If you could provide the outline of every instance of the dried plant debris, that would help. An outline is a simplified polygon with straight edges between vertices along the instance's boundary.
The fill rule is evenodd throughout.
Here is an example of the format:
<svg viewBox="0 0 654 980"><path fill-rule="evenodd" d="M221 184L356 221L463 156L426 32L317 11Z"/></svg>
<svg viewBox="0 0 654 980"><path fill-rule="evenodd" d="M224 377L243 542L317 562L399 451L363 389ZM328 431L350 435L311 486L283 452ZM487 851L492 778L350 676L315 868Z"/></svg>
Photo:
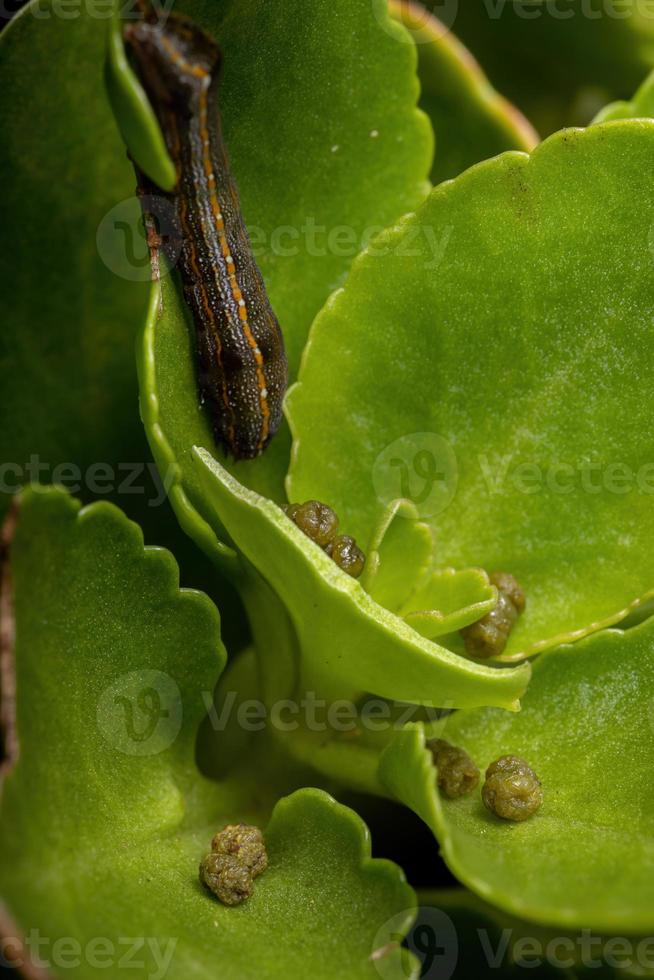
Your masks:
<svg viewBox="0 0 654 980"><path fill-rule="evenodd" d="M478 785L480 776L479 769L465 750L453 745L442 739L434 739L425 743L432 755L434 763L438 771L438 786L446 796L452 799L460 797L473 791Z"/></svg>
<svg viewBox="0 0 654 980"><path fill-rule="evenodd" d="M200 881L208 889L225 905L232 906L240 904L252 895L254 878L267 869L268 861L264 838L259 828L244 824L228 825L212 838L212 851L203 858L199 870Z"/></svg>
<svg viewBox="0 0 654 980"><path fill-rule="evenodd" d="M498 589L498 600L495 607L479 621L461 630L467 652L476 659L486 659L500 655L504 651L510 634L519 616L525 610L526 600L524 591L513 576L504 572L493 572L488 579Z"/></svg>
<svg viewBox="0 0 654 980"><path fill-rule="evenodd" d="M284 512L305 534L325 551L343 571L355 578L360 576L365 565L365 555L356 543L355 539L347 535L337 535L339 519L335 512L327 505L314 499L301 504L288 504L283 507Z"/></svg>
<svg viewBox="0 0 654 980"><path fill-rule="evenodd" d="M503 819L521 822L532 816L543 804L543 793L540 781L536 774L524 760L510 754L500 758L491 764L486 771L486 780L482 789L482 799L488 809Z"/></svg>

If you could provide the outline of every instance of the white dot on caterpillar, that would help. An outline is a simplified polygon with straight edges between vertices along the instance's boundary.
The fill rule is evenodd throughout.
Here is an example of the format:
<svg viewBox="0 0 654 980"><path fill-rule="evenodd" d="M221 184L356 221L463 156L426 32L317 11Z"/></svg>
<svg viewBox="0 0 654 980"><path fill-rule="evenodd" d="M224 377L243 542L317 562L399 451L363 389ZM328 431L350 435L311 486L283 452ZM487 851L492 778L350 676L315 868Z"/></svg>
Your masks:
<svg viewBox="0 0 654 980"><path fill-rule="evenodd" d="M238 301L238 303L239 307L243 307L242 308L246 306L246 304L245 300L242 299Z"/></svg>
<svg viewBox="0 0 654 980"><path fill-rule="evenodd" d="M235 264L231 255L227 255L229 256L226 256L226 260L227 264L231 265Z"/></svg>
<svg viewBox="0 0 654 980"><path fill-rule="evenodd" d="M261 352L259 347L257 346L256 345L253 349L254 354L256 355L260 355Z"/></svg>
<svg viewBox="0 0 654 980"><path fill-rule="evenodd" d="M264 398L268 396L268 391L266 387L265 387L263 388L262 388L260 393L263 398L264 396Z"/></svg>

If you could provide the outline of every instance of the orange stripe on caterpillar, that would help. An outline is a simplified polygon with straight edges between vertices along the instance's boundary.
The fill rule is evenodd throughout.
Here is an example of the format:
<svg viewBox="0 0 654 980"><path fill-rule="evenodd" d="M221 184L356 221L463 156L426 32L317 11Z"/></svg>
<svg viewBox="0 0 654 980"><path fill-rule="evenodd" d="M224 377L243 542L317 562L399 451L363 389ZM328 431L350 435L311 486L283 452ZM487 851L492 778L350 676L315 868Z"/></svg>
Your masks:
<svg viewBox="0 0 654 980"><path fill-rule="evenodd" d="M210 411L216 440L237 459L254 458L263 451L282 421L282 405L288 382L288 370L282 332L270 304L261 274L254 259L222 136L217 94L221 55L216 43L190 20L174 14L159 22L154 14L145 14L142 20L124 27L125 46L156 114L178 174L178 183L171 197L176 203L181 239L177 263L187 304L191 311L195 329L199 386L202 398Z"/></svg>

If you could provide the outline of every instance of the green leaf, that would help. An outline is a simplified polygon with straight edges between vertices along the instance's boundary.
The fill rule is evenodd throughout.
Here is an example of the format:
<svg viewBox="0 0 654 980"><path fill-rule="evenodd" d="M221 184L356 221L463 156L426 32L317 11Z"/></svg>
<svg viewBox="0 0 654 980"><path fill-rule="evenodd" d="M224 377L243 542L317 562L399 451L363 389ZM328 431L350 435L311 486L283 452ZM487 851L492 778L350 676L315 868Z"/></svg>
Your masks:
<svg viewBox="0 0 654 980"><path fill-rule="evenodd" d="M244 558L261 573L288 611L298 637L304 682L316 681L316 689L342 698L360 690L410 702L455 706L492 703L514 710L529 678L529 666L503 671L475 664L425 640L396 616L375 603L358 582L339 569L320 547L305 536L277 505L242 487L206 450L196 448L192 456L202 494L202 515L213 528L222 523Z"/></svg>
<svg viewBox="0 0 654 980"><path fill-rule="evenodd" d="M542 781L544 796L543 808L521 825L504 822L484 809L479 791L454 801L440 798L435 789L435 772L419 725L400 733L383 755L379 775L386 787L415 810L435 830L446 862L461 881L486 900L520 917L548 925L639 932L654 928L654 887L648 870L654 856L654 791L650 777L653 719L651 693L654 676L654 620L627 631L604 631L577 644L546 652L535 663L532 681L519 714L511 715L491 709L453 713L444 724L443 737L468 751L482 771L499 756L511 753L527 760Z"/></svg>
<svg viewBox="0 0 654 980"><path fill-rule="evenodd" d="M186 2L180 7L219 41L224 59L220 98L225 140L264 278L284 332L291 370L294 375L310 322L369 236L417 204L424 196L432 146L429 122L416 108L419 87L415 76L416 54L412 44L402 43L404 30L389 19L383 0L329 3L313 0L310 17L299 19L292 3L279 4L274 12L263 0L233 0L219 7L209 2ZM287 54L280 64L280 49Z"/></svg>
<svg viewBox="0 0 654 980"><path fill-rule="evenodd" d="M171 501L183 527L239 585L248 608L260 655L273 662L266 669L268 697L287 697L294 682L292 664L298 642L305 682L318 684L323 693L343 697L361 689L394 698L460 705L496 703L513 709L528 681L529 671L501 672L471 663L427 641L378 604L291 524L276 505L242 486L206 452L187 450L187 439L196 431L206 446L212 444L209 429L196 398L192 375L191 341L177 293L167 276L161 282L161 300L155 291L140 350L141 411L160 470L169 476ZM398 552L405 568L420 555L417 572L424 574L425 551L408 553L406 544L432 549L431 536L419 522L402 521L410 533ZM237 551L246 557L247 565L238 564ZM263 586L261 578L273 586L276 596ZM410 593L412 580L408 575L404 583ZM324 625L317 629L317 608ZM249 563L261 574L253 577ZM377 588L384 589L384 575ZM288 624L287 608L294 623ZM281 661L290 663L282 671Z"/></svg>
<svg viewBox="0 0 654 980"><path fill-rule="evenodd" d="M424 585L413 593L406 604L401 607L401 615L416 630L429 639L459 630L480 619L493 609L497 602L497 589L489 583L487 574L482 569L470 569L459 571L449 568L434 571Z"/></svg>
<svg viewBox="0 0 654 980"><path fill-rule="evenodd" d="M26 496L12 550L13 597L15 601L18 762L4 780L0 813L0 872L3 900L24 934L37 929L41 944L31 949L57 971L83 978L119 971L119 960L131 950L144 975L213 977L219 962L221 977L265 976L376 977L370 957L379 923L398 915L400 937L411 921L415 900L399 869L387 861L371 860L369 838L360 818L319 790L302 790L278 803L265 830L270 867L257 879L253 896L239 908L226 908L200 887L196 870L214 832L225 823L244 820L263 826L289 774L288 760L275 764L271 755L247 758L219 784L203 779L194 765L195 739L207 705L202 694L211 691L224 661L216 609L203 594L179 591L176 565L167 551L144 549L138 529L109 504L98 504L82 509L59 490ZM389 951L385 964L394 978L404 976L398 949ZM140 947L127 946L129 936L141 937Z"/></svg>
<svg viewBox="0 0 654 980"><path fill-rule="evenodd" d="M479 59L495 85L524 111L542 133L547 134L566 125L585 125L602 105L635 89L643 77L654 65L654 22L648 0L636 0L626 4L616 0L586 0L582 2L551 3L546 0L519 0L509 3L480 0L464 3L428 1Z"/></svg>
<svg viewBox="0 0 654 980"><path fill-rule="evenodd" d="M396 613L403 599L408 598L420 585L429 573L433 560L434 543L431 528L417 519L417 510L408 500L398 499L391 502L382 516L365 549L366 563L360 579L361 584L376 602Z"/></svg>
<svg viewBox="0 0 654 980"><path fill-rule="evenodd" d="M0 387L3 422L0 433L0 515L9 502L11 492L30 482L59 483L88 500L109 494L140 523L147 538L173 547L186 581L213 589L216 573L181 533L165 501L164 489L154 478L155 469L138 413L138 387L133 353L136 336L147 310L150 275L148 253L138 227L140 209L134 197L135 178L106 99L102 72L107 36L107 18L88 15L86 6L73 17L62 17L60 5L48 1L25 7L0 35L0 80L2 84L0 173L6 196L3 211L3 228L7 244L0 257L3 281L12 285L0 294ZM226 619L236 619L234 599Z"/></svg>
<svg viewBox="0 0 654 980"><path fill-rule="evenodd" d="M390 0L390 10L395 19L406 27L417 45L418 55L418 70L421 83L420 105L430 118L436 134L437 148L430 178L435 184L455 176L479 161L512 149L530 151L538 144L539 137L529 122L514 106L495 91L472 55L442 23L418 3L407 0Z"/></svg>
<svg viewBox="0 0 654 980"><path fill-rule="evenodd" d="M134 192L135 177L109 106L102 69L109 37L107 16L95 17L84 7L75 18L62 17L51 2L27 6L6 29L0 43L0 76L6 96L2 110L3 146L0 169L6 194L4 228L13 248L4 250L4 278L13 284L2 296L3 341L0 350L0 380L6 417L0 456L25 475L24 461L36 453L48 467L41 479L53 479L52 467L63 460L80 466L148 458L136 414L136 382L132 359L133 339L146 314L149 269ZM226 140L258 258L285 331L291 361L296 365L311 319L345 273L362 240L423 199L431 159L432 137L427 119L416 108L415 49L397 41L402 29L390 22L382 0L332 3L312 0L311 16L299 19L292 3L273 9L262 0L235 0L182 6L219 39L225 58L221 104ZM107 75L125 134L132 145L138 136L156 154L156 131L119 50L109 44L114 70ZM289 448L282 433L276 442L282 458ZM343 245L343 227L353 242Z"/></svg>
<svg viewBox="0 0 654 980"><path fill-rule="evenodd" d="M147 306L147 267L126 269L125 239L118 230L105 235L111 209L134 194L134 179L107 103L101 78L107 20L87 16L61 17L48 0L22 9L0 37L0 82L2 86L0 176L4 189L3 226L6 244L0 260L3 281L12 285L0 295L0 316L3 326L0 347L0 385L3 407L0 457L7 466L3 481L8 488L31 482L26 465L32 455L44 466L35 478L47 482L70 478L54 468L61 463L74 464L84 472L95 463L115 465L149 458L136 409L137 390L133 359L134 338ZM118 222L126 216L121 211L113 216Z"/></svg>
<svg viewBox="0 0 654 980"><path fill-rule="evenodd" d="M122 39L122 22L116 9L110 27L107 42L107 56L105 75L107 94L117 123L124 141L132 157L141 170L164 191L172 191L176 185L177 177L175 166L168 153L164 139L155 114L146 94L128 61Z"/></svg>
<svg viewBox="0 0 654 980"><path fill-rule="evenodd" d="M183 527L239 585L248 609L259 655L264 661L266 699L286 698L298 681L295 663L298 659L307 690L314 684L324 696L347 697L361 690L410 701L463 705L495 703L514 708L528 681L529 672L501 672L469 662L428 641L373 600L292 524L275 504L241 485L205 451L187 451L186 440L195 429L203 438L201 445L211 445L211 436L192 387L191 343L177 294L167 277L161 281L161 302L168 315L160 317L156 290L140 348L141 410L159 467L171 480L170 499ZM421 523L398 518L401 548L387 553L387 559L398 555L403 567L409 568L412 557L418 573L415 583L408 574L404 582L407 594L425 573L425 550L408 552L407 545L432 548L431 536ZM387 590L389 575L380 574L378 588ZM377 544L383 553L386 535ZM237 552L246 557L246 564L238 561Z"/></svg>
<svg viewBox="0 0 654 980"><path fill-rule="evenodd" d="M291 499L327 499L351 534L365 541L390 498L410 497L436 536L436 566L510 571L526 589L527 609L510 638L506 656L519 658L618 621L654 589L651 438L652 389L648 366L653 342L654 272L649 243L654 211L649 175L654 159L654 124L635 120L554 135L531 155L505 154L434 190L427 203L356 262L345 288L336 294L315 321L298 383L289 394L287 409L296 442L287 487ZM326 461L323 446L333 447Z"/></svg>
<svg viewBox="0 0 654 980"><path fill-rule="evenodd" d="M140 392L140 411L152 452L160 473L164 474L171 504L182 528L216 564L233 574L236 568L237 554L227 543L227 534L219 524L217 533L200 515L195 503L199 496L194 470L190 462L193 436L199 436L202 444L213 445L213 437L209 423L198 398L189 311L185 307L177 290L168 276L153 285L149 310L137 350L137 364ZM274 492L275 480L270 486L266 480L266 488Z"/></svg>
<svg viewBox="0 0 654 980"><path fill-rule="evenodd" d="M225 58L220 97L225 139L257 259L284 335L293 377L312 320L333 289L342 281L353 258L372 236L425 197L433 136L427 118L417 110L416 54L412 44L401 43L405 31L390 20L383 0L340 0L336 3L312 0L311 18L299 19L292 3L277 5L275 12L262 0L240 0L236 17L236 3L183 5L220 43ZM161 283L162 305L153 293L141 361L142 405L151 445L160 466L179 465L179 482L192 504L195 490L185 459L193 445L214 446L214 440L199 402L195 377L193 327L177 287L168 277ZM288 429L284 426L262 457L250 462L225 462L243 484L281 502L289 451ZM156 386L157 407L150 408ZM161 431L152 431L154 417ZM280 66L279 51L287 52Z"/></svg>
<svg viewBox="0 0 654 980"><path fill-rule="evenodd" d="M17 631L17 668L20 763L6 782L3 794L3 820L11 820L24 845L39 852L74 835L86 847L102 832L128 833L136 841L148 838L156 830L177 825L184 813L184 798L196 776L193 751L198 724L206 712L201 691L212 691L227 658L220 640L218 611L204 594L178 590L178 569L170 553L157 548L144 548L140 529L111 504L99 503L83 509L62 491L49 489L26 493L12 553ZM56 820L49 807L35 809L29 790L46 786ZM134 794L148 803L137 818L127 802ZM84 810L66 804L71 796L85 799ZM152 694L139 701L137 695L142 689ZM21 726L21 710L27 714Z"/></svg>

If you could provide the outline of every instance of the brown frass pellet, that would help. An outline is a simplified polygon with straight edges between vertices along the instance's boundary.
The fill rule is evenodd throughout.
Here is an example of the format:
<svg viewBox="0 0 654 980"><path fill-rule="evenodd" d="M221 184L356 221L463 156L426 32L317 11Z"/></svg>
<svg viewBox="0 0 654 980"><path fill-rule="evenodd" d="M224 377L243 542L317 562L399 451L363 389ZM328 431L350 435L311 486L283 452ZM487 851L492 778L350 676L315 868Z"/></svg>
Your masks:
<svg viewBox="0 0 654 980"><path fill-rule="evenodd" d="M438 786L446 796L452 799L466 795L474 790L479 783L480 773L478 768L466 751L442 739L427 740L426 746L431 753L438 772L437 776Z"/></svg>
<svg viewBox="0 0 654 980"><path fill-rule="evenodd" d="M328 506L316 500L310 500L301 504L290 504L284 508L287 515L308 537L324 549L333 539L338 529L339 520L335 512Z"/></svg>
<svg viewBox="0 0 654 980"><path fill-rule="evenodd" d="M486 807L502 819L520 822L529 818L539 809L543 802L543 793L540 779L526 761L513 755L506 755L493 762L487 769L485 782L482 788L482 798Z"/></svg>
<svg viewBox="0 0 654 980"><path fill-rule="evenodd" d="M343 571L356 579L361 575L366 561L365 555L351 536L337 534L339 519L333 509L317 500L310 500L303 503L292 503L283 506L284 512L304 534L321 547Z"/></svg>
<svg viewBox="0 0 654 980"><path fill-rule="evenodd" d="M235 857L246 866L253 878L257 876L267 868L268 862L264 839L261 830L257 827L241 823L236 825L229 825L215 835L212 841L212 851Z"/></svg>
<svg viewBox="0 0 654 980"><path fill-rule="evenodd" d="M257 827L241 823L227 826L214 836L211 843L212 851L204 857L199 868L200 881L225 905L233 906L241 903L252 895L254 878L261 874L268 867L268 859L263 835Z"/></svg>
<svg viewBox="0 0 654 980"><path fill-rule="evenodd" d="M486 659L500 655L504 651L510 634L519 616L525 610L526 600L524 591L513 576L505 572L493 572L488 579L498 589L498 599L494 608L481 619L460 631L468 654L479 659Z"/></svg>
<svg viewBox="0 0 654 980"><path fill-rule="evenodd" d="M238 905L251 896L253 888L253 878L247 867L234 856L213 852L204 857L199 870L201 882L224 904L230 906Z"/></svg>
<svg viewBox="0 0 654 980"><path fill-rule="evenodd" d="M365 565L365 556L356 543L355 539L347 535L339 535L331 542L325 550L340 568L354 578L358 578L361 574Z"/></svg>

